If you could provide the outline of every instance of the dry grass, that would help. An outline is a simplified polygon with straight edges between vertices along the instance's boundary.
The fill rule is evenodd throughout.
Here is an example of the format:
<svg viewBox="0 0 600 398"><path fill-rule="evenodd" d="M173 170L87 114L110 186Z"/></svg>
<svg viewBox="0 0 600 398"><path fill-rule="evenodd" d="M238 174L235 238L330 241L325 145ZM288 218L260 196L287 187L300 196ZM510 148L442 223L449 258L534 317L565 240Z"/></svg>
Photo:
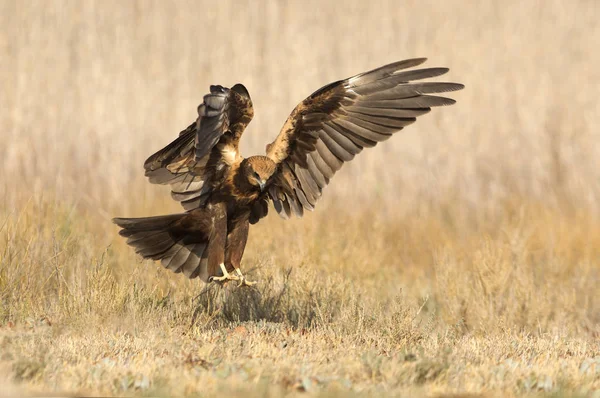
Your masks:
<svg viewBox="0 0 600 398"><path fill-rule="evenodd" d="M600 106L596 88L599 84L600 5L595 1L497 2L428 1L323 3L237 2L24 2L0 0L0 135L0 372L0 395L41 393L138 395L279 396L283 394L429 396L454 394L586 396L600 391L600 186ZM452 69L448 79L466 84L454 107L438 110L380 147L365 152L336 176L314 214L287 223L272 215L253 228L243 266L260 284L258 289L209 289L137 258L117 235L109 217L160 214L179 211L166 189L146 184L140 165L148 154L165 144L193 119L197 104L209 84L243 82L251 91L257 114L243 143L244 154L262 151L294 105L321 84L394 60L424 55Z"/></svg>

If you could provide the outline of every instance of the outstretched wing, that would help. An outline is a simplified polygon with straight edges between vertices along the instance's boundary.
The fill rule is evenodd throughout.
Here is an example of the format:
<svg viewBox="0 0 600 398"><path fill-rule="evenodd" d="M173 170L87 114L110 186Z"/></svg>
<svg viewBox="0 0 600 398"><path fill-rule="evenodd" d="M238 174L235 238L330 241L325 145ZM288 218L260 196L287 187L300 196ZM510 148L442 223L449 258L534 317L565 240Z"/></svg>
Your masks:
<svg viewBox="0 0 600 398"><path fill-rule="evenodd" d="M429 94L448 92L463 89L463 85L454 83L432 82L412 82L423 79L438 76L447 72L448 68L433 68L404 70L422 64L427 58L420 58L396 62L325 86L315 92L296 107L288 118L276 140L267 146L267 156L279 165L279 170L273 181L269 193L279 214L286 219L292 212L301 217L304 209L313 210L325 187L336 172L342 167L343 163L351 160L366 147L372 147L415 121L417 117L430 111L431 107L454 104L454 100Z"/></svg>
<svg viewBox="0 0 600 398"><path fill-rule="evenodd" d="M203 102L198 108L198 119L186 129L182 131L177 139L148 158L144 164L145 174L151 183L171 185L173 199L180 201L185 210L190 210L202 206L219 179L234 162L240 158L239 147L239 140L243 132L253 118L253 107L249 94L243 85L237 84L230 89L220 86L210 86L210 93L204 96Z"/></svg>

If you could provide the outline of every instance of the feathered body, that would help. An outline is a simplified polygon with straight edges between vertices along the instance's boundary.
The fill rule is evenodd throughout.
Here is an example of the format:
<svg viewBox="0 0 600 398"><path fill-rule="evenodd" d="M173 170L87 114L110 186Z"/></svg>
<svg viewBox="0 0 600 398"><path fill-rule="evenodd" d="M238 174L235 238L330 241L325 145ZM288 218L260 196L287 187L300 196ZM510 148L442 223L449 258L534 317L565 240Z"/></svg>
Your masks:
<svg viewBox="0 0 600 398"><path fill-rule="evenodd" d="M144 166L150 183L170 184L173 198L180 202L187 212L173 215L132 219L118 218L113 220L123 229L119 232L143 257L161 261L165 267L175 272L182 272L189 278L199 277L206 282L214 278L223 278L235 270L241 275L240 266L248 235L249 226L267 215L270 201L280 216L287 218L293 214L302 217L304 210L313 210L324 189L337 170L365 148L374 146L415 121L416 117L430 111L431 107L452 104L454 100L429 94L463 89L461 84L432 82L412 82L446 73L446 68L407 69L425 62L424 58L401 61L324 86L302 102L293 110L276 139L266 147L266 156L242 157L239 151L239 140L255 113L246 87L238 83L230 89L213 85L198 109L198 118L170 144L147 159Z"/></svg>

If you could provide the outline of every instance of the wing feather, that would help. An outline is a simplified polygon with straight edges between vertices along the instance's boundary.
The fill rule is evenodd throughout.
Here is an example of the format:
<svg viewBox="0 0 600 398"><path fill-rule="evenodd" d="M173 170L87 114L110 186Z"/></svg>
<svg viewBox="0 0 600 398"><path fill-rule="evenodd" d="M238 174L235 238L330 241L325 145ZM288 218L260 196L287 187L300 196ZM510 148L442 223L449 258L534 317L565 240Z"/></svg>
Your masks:
<svg viewBox="0 0 600 398"><path fill-rule="evenodd" d="M350 161L365 148L371 147L390 138L395 133L415 122L417 117L429 112L432 107L455 104L455 100L434 94L456 91L463 88L463 84L440 82L418 82L424 79L440 76L448 72L448 68L432 68L410 69L425 62L425 57L400 61L329 84L314 92L293 110L276 139L267 146L267 156L280 166L268 194L273 202L276 210L282 217L287 218L293 213L299 216L303 215L303 209L313 210L325 187L344 162Z"/></svg>
<svg viewBox="0 0 600 398"><path fill-rule="evenodd" d="M320 171L316 165L312 156L307 156L308 170L312 179L317 185L320 191L321 190L328 184L328 182Z"/></svg>
<svg viewBox="0 0 600 398"><path fill-rule="evenodd" d="M333 171L321 156L318 151L314 151L310 153L310 154L315 164L319 170L326 180L327 183L329 183L329 179L332 178L335 172Z"/></svg>
<svg viewBox="0 0 600 398"><path fill-rule="evenodd" d="M342 134L337 130L325 124L322 131L325 132L320 135L321 138L329 137L340 147L346 152L350 154L355 155L362 151L362 147L354 143L351 139L346 136ZM330 146L325 142L328 147ZM348 159L351 160L352 158Z"/></svg>
<svg viewBox="0 0 600 398"><path fill-rule="evenodd" d="M319 155L321 159L325 162L331 171L331 174L329 178L333 177L333 174L341 168L344 162L333 154L322 140L318 140L316 144L316 151Z"/></svg>
<svg viewBox="0 0 600 398"><path fill-rule="evenodd" d="M171 185L172 199L180 202L186 211L203 206L212 191L214 185L224 174L227 168L240 157L239 150L239 140L243 132L253 118L253 106L247 91L240 83L230 88L216 85L210 87L210 91L203 99L203 103L198 106L198 119L179 134L177 139L148 158L144 164L145 174L151 183Z"/></svg>
<svg viewBox="0 0 600 398"><path fill-rule="evenodd" d="M329 151L341 161L346 162L352 160L357 152L353 149L357 147L357 146L353 144L351 140L347 140L355 147L350 147L352 150L348 150L338 144L336 140L331 137L337 134L338 139L342 135L335 130L331 128L328 133L324 133L320 135L320 139L325 145Z"/></svg>
<svg viewBox="0 0 600 398"><path fill-rule="evenodd" d="M430 112L429 108L414 109L414 108L403 109L399 109L379 107L351 106L346 108L348 112L355 112L357 113L375 116L395 117L402 118L408 118L420 116Z"/></svg>
<svg viewBox="0 0 600 398"><path fill-rule="evenodd" d="M307 168L301 167L300 165L296 165L295 169L295 173L300 183L300 186L305 195L307 200L313 208L320 196L321 192L317 184L311 176Z"/></svg>
<svg viewBox="0 0 600 398"><path fill-rule="evenodd" d="M341 127L341 131L349 131L363 138L376 142L383 140L382 134L379 134L378 132L366 129L356 125L346 120L339 118L334 119L331 124Z"/></svg>
<svg viewBox="0 0 600 398"><path fill-rule="evenodd" d="M348 112L349 115L358 119L389 127L394 127L398 130L416 121L415 117L410 118L402 117L393 117L379 116L375 116L359 113L352 112Z"/></svg>

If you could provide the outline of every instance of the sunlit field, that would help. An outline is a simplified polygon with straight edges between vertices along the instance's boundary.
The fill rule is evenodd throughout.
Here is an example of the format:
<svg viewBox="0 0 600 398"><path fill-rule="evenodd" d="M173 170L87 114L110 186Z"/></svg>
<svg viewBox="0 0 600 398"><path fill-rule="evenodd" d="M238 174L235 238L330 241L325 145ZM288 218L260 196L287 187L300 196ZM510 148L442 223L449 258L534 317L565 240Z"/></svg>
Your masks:
<svg viewBox="0 0 600 398"><path fill-rule="evenodd" d="M32 394L253 396L276 396L308 393L323 396L596 396L600 390L600 243L600 4L596 1L364 1L328 2L232 1L0 1L0 396ZM150 185L143 176L143 161L190 124L209 85L244 83L253 99L256 116L242 139L243 155L262 154L296 104L322 85L393 61L428 56L427 66L447 66L451 72L436 80L463 83L466 89L452 94L458 103L434 110L389 140L359 155L332 179L314 213L286 222L273 213L252 228L241 269L259 283L255 289L209 286L163 269L158 262L142 261L119 235L111 217L160 215L182 211L164 186Z"/></svg>

